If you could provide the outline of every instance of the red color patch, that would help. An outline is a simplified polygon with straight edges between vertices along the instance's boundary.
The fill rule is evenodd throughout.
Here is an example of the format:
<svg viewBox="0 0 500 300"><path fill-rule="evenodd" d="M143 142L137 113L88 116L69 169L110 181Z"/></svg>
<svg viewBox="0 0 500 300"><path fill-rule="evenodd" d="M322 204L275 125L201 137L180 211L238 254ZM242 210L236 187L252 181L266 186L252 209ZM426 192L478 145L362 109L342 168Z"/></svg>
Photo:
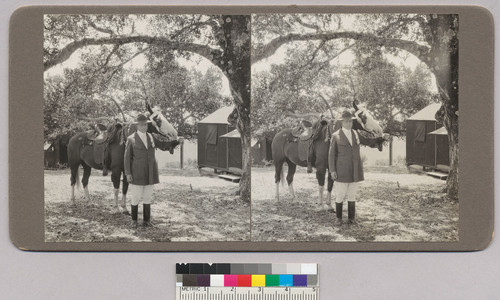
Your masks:
<svg viewBox="0 0 500 300"><path fill-rule="evenodd" d="M238 275L238 287L249 287L253 286L250 284L252 283L251 279L251 275Z"/></svg>

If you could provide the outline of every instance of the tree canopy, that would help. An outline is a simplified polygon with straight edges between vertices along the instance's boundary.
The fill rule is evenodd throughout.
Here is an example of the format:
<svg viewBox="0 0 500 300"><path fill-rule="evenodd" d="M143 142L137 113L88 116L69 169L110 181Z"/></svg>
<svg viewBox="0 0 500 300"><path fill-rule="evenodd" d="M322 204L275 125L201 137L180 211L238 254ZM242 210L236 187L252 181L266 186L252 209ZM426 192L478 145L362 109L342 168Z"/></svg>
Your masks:
<svg viewBox="0 0 500 300"><path fill-rule="evenodd" d="M107 121L128 119L139 111L144 111L146 100L161 107L169 120L178 130L180 134L188 138L196 137L196 121L202 118L222 105L230 103L228 96L223 94L224 74L217 68L198 55L190 52L164 51L159 43L123 42L127 38L135 38L147 32L150 38L167 39L176 39L177 43L185 43L202 42L217 49L213 36L214 31L203 27L213 23L215 19L206 16L85 15L47 15L44 20L45 27L44 38L44 62L46 70L67 61L75 64L54 75L46 76L44 88L45 108L44 131L46 140L53 140L60 136L89 128L91 121ZM83 44L83 40L87 45L76 48L69 54L72 45ZM106 43L114 39L124 43ZM204 65L201 69L196 64Z"/></svg>

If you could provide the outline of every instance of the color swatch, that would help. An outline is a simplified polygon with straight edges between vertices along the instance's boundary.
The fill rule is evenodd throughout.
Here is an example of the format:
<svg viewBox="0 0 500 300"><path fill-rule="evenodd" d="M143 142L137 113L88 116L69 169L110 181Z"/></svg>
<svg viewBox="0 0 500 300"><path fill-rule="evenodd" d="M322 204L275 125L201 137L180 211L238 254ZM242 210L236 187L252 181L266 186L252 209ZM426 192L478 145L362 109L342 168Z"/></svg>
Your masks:
<svg viewBox="0 0 500 300"><path fill-rule="evenodd" d="M318 271L317 264L299 264L295 263L289 264L204 264L194 263L182 264L180 263L176 265L177 280L176 286L196 286L201 287L205 286L220 287L305 287L318 286Z"/></svg>

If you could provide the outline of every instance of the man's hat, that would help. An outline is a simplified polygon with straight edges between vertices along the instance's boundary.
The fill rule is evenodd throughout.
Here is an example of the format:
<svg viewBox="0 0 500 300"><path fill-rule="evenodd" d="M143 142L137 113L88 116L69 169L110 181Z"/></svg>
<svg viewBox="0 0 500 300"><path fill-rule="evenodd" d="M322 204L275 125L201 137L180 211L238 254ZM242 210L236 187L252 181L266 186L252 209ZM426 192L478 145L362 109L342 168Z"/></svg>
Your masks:
<svg viewBox="0 0 500 300"><path fill-rule="evenodd" d="M344 112L343 110L342 117L343 119L352 118L353 116L351 112L347 110L345 110Z"/></svg>
<svg viewBox="0 0 500 300"><path fill-rule="evenodd" d="M136 125L138 123L149 123L151 122L145 115L141 113L140 115L139 113L136 119L136 123L135 121Z"/></svg>

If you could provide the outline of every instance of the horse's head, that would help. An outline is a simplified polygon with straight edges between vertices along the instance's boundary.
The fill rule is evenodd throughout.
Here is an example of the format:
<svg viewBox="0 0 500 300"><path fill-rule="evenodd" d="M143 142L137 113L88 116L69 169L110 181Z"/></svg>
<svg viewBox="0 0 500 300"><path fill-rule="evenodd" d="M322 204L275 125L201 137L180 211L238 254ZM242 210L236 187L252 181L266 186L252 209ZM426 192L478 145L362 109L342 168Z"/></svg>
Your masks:
<svg viewBox="0 0 500 300"><path fill-rule="evenodd" d="M371 134L375 137L383 137L384 135L383 131L381 127L377 121L372 116L369 111L362 107L357 106L355 101L353 101L353 106L355 110L354 114L358 123L362 126L364 130Z"/></svg>
<svg viewBox="0 0 500 300"><path fill-rule="evenodd" d="M180 144L177 131L174 127L170 124L162 113L160 107L151 107L147 102L146 107L149 113L149 118L152 123L148 123L148 132L152 133L155 140L156 147L163 151L167 150L172 154L176 146Z"/></svg>

